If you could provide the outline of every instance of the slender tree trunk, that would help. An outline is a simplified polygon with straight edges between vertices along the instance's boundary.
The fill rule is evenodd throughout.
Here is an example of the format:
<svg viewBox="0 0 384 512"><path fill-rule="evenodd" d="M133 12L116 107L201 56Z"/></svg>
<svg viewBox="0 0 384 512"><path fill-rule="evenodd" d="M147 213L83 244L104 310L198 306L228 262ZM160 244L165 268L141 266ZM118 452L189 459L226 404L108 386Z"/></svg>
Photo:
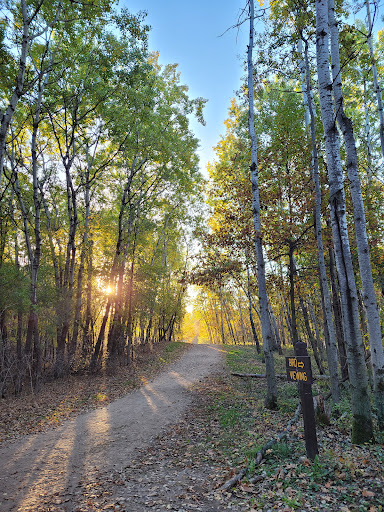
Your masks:
<svg viewBox="0 0 384 512"><path fill-rule="evenodd" d="M23 376L25 373L25 369L23 365L23 352L22 348L23 332L23 313L22 308L19 302L17 310L17 318L16 341L16 351L17 363L16 374L15 391L15 395L17 395L21 392L22 386ZM15 266L18 271L20 271L19 250L18 236L17 235L18 230L16 222L14 217L13 198L13 194L11 199L10 204L11 215L14 222L14 238L15 260Z"/></svg>
<svg viewBox="0 0 384 512"><path fill-rule="evenodd" d="M285 297L281 296L282 306L282 308L284 316L289 333L291 340L293 339L292 325L290 312L289 307L287 301Z"/></svg>
<svg viewBox="0 0 384 512"><path fill-rule="evenodd" d="M84 324L82 339L82 356L85 358L90 354L93 347L94 339L94 333L92 317L92 297L93 285L92 281L93 275L93 258L92 254L93 248L92 240L89 245L89 251L87 255L87 277L86 300L86 304Z"/></svg>
<svg viewBox="0 0 384 512"><path fill-rule="evenodd" d="M286 342L284 324L284 318L282 313L280 310L279 319L279 327L281 335L282 345L285 347L287 343Z"/></svg>
<svg viewBox="0 0 384 512"><path fill-rule="evenodd" d="M222 344L225 344L224 322L223 313L224 308L223 299L222 284L220 283L219 293L220 299L220 320L221 338Z"/></svg>
<svg viewBox="0 0 384 512"><path fill-rule="evenodd" d="M223 300L223 304L225 317L227 324L229 333L232 338L235 345L237 344L237 338L234 331L231 320L231 316L229 308L227 305L225 300Z"/></svg>
<svg viewBox="0 0 384 512"><path fill-rule="evenodd" d="M134 271L134 261L135 255L133 251L132 258L129 272L128 293L128 306L127 329L127 335L128 340L127 349L127 364L129 365L131 361L131 352L133 344L133 293Z"/></svg>
<svg viewBox="0 0 384 512"><path fill-rule="evenodd" d="M325 359L324 354L324 345L321 339L319 331L318 324L316 317L316 316L313 305L311 300L310 298L308 303L310 314L314 328L316 339L316 343L319 349L320 355L321 355L321 359L323 360Z"/></svg>
<svg viewBox="0 0 384 512"><path fill-rule="evenodd" d="M331 301L325 263L322 231L321 222L321 194L319 174L318 157L316 137L316 128L314 107L312 101L308 105L312 147L312 177L315 189L315 220L314 224L317 246L317 255L319 270L319 274L322 298L322 302L324 306L324 319L326 326L326 343L328 367L330 375L331 383L332 399L335 404L339 401L339 389L337 344L335 327L332 316L332 312ZM305 87L308 96L312 90L310 78L310 71L308 53L308 42L305 40L305 50L304 54L305 70Z"/></svg>
<svg viewBox="0 0 384 512"><path fill-rule="evenodd" d="M271 305L269 301L269 309L271 324L273 328L274 335L275 341L275 347L281 356L282 355L282 351L281 342L279 331L275 315L274 314L274 313Z"/></svg>
<svg viewBox="0 0 384 512"><path fill-rule="evenodd" d="M308 338L313 351L314 357L320 374L323 375L324 371L320 355L317 344L312 332L309 321L308 312L303 299L299 293L299 300L301 308L303 314L304 322L307 333Z"/></svg>
<svg viewBox="0 0 384 512"><path fill-rule="evenodd" d="M21 0L20 4L22 16L22 23L23 31L18 73L14 90L13 91L12 96L4 113L1 113L0 138L0 185L1 185L6 147L6 141L8 130L10 125L19 100L25 92L24 89L25 74L28 51L31 40L29 32L31 19L28 16L26 0Z"/></svg>
<svg viewBox="0 0 384 512"><path fill-rule="evenodd" d="M21 195L18 179L16 176L16 193L18 197L24 220L26 244L27 245L31 271L30 290L30 307L25 347L25 351L31 362L31 374L33 386L38 387L41 375L41 350L38 326L38 320L37 307L38 303L37 292L38 277L41 255L41 202L38 174L38 137L39 127L41 120L41 111L43 95L49 76L47 72L43 81L43 69L41 68L38 84L38 90L32 124L31 149L32 177L34 216L34 250L31 244L28 225L26 224L27 214ZM52 54L50 57L50 66L52 63ZM47 46L45 55L49 54ZM43 66L44 59L43 58L40 65Z"/></svg>
<svg viewBox="0 0 384 512"><path fill-rule="evenodd" d="M76 236L78 225L77 202L77 193L74 187L71 173L71 169L75 156L75 139L73 139L72 146L72 156L63 158L66 178L67 206L69 225L69 229L64 270L64 277L60 293L60 317L58 320L58 327L57 348L55 366L55 376L60 377L65 373L66 367L65 355L70 327L71 315L74 306L73 301L74 278L76 255Z"/></svg>
<svg viewBox="0 0 384 512"><path fill-rule="evenodd" d="M368 94L367 81L365 77L363 77L363 82L364 92L363 97L364 105L365 127L365 138L367 150L367 164L368 186L369 191L372 183L372 157L373 153L372 148L372 141L370 124L369 117L369 110L367 98Z"/></svg>
<svg viewBox="0 0 384 512"><path fill-rule="evenodd" d="M240 320L241 332L243 344L244 346L246 343L246 341L247 337L245 324L242 310L242 306L241 301L239 296L238 300L238 304Z"/></svg>
<svg viewBox="0 0 384 512"><path fill-rule="evenodd" d="M118 310L110 328L107 347L109 359L115 355L117 342L119 335L117 326L122 327L121 320L121 309L122 295L123 275L125 267L125 261L127 254L129 242L129 235L124 244L124 215L127 203L129 202L130 191L133 175L131 171L127 179L121 199L118 223L118 228L116 246L114 258L110 274L110 285L114 290L114 294L119 296L108 296L108 303L103 317L102 326L104 330L102 334L104 340L105 328L113 300ZM99 343L101 330L96 345L96 347ZM131 222L128 223L131 227Z"/></svg>
<svg viewBox="0 0 384 512"><path fill-rule="evenodd" d="M381 331L380 318L372 274L364 206L358 171L358 160L352 122L345 113L343 106L343 96L341 78L341 69L339 51L339 38L337 22L335 17L334 0L329 0L329 22L331 34L331 54L334 98L337 120L343 134L347 157L347 166L349 182L349 186L353 204L356 241L363 295L364 303L366 311L370 345L374 384L375 397L379 428L384 431L384 354Z"/></svg>
<svg viewBox="0 0 384 512"><path fill-rule="evenodd" d="M298 341L299 341L297 327L296 313L295 298L295 286L294 277L296 273L296 268L294 260L294 244L290 241L289 250L289 270L290 292L291 319L292 343L294 347Z"/></svg>
<svg viewBox="0 0 384 512"><path fill-rule="evenodd" d="M381 151L384 159L384 113L382 95L381 90L378 79L376 61L374 54L372 39L372 34L373 28L370 11L370 0L365 0L367 13L368 23L368 34L367 39L371 60L372 73L373 79L374 89L376 94L380 127L380 133Z"/></svg>
<svg viewBox="0 0 384 512"><path fill-rule="evenodd" d="M6 141L8 130L13 118L18 102L29 90L25 85L25 73L27 65L28 54L32 42L36 36L31 28L31 24L36 17L39 16L39 12L45 1L38 2L33 16L28 13L28 6L29 2L26 0L20 0L20 4L21 16L19 22L22 29L20 52L16 81L11 97L7 106L3 113L0 109L0 187L1 185L4 165L4 161L6 150ZM60 17L62 7L62 2L59 1L55 15L49 26L52 31ZM43 82L42 72L37 81Z"/></svg>
<svg viewBox="0 0 384 512"><path fill-rule="evenodd" d="M98 367L103 350L103 346L106 328L107 323L111 306L111 301L109 297L108 299L105 312L102 322L97 340L94 349L90 365L90 370L95 371Z"/></svg>
<svg viewBox="0 0 384 512"><path fill-rule="evenodd" d="M341 373L343 379L348 378L348 367L346 347L344 336L341 305L339 293L339 287L337 282L335 265L334 256L334 252L332 248L329 248L329 258L330 266L329 264L331 282L332 296L332 303L335 321L335 326L337 339Z"/></svg>
<svg viewBox="0 0 384 512"><path fill-rule="evenodd" d="M268 309L268 299L266 286L265 269L261 229L261 219L258 177L257 152L257 140L254 122L254 98L253 75L253 62L254 26L254 0L249 0L250 18L250 32L248 50L248 95L249 113L248 117L249 133L251 144L251 164L250 168L252 187L252 207L255 235L255 245L257 261L257 268L259 295L259 300L262 330L263 342L263 346L265 357L267 381L267 395L265 403L268 408L273 409L277 407L277 390L275 373L273 355L271 348L272 340L272 335Z"/></svg>
<svg viewBox="0 0 384 512"><path fill-rule="evenodd" d="M76 296L73 327L72 336L69 351L69 359L71 364L71 362L76 353L78 342L78 337L80 325L82 308L83 284L86 256L89 249L89 226L90 204L90 194L89 173L89 169L86 176L85 191L85 210L84 229L78 274Z"/></svg>
<svg viewBox="0 0 384 512"><path fill-rule="evenodd" d="M203 315L204 321L207 327L208 335L209 335L210 343L213 344L215 343L215 340L212 334L212 331L210 326L209 321L207 317L207 314L205 309L203 309Z"/></svg>
<svg viewBox="0 0 384 512"><path fill-rule="evenodd" d="M260 345L253 317L253 312L252 297L250 285L250 272L248 262L247 263L247 292L249 308L249 313L250 323L252 331L253 337L256 347L257 353L260 354L261 348L260 350Z"/></svg>
<svg viewBox="0 0 384 512"><path fill-rule="evenodd" d="M215 333L217 333L217 337L218 341L220 339L218 334L220 331L220 326L219 317L217 309L216 300L211 299L211 301L213 305L213 309L215 313L216 327L216 329L214 329ZM217 342L220 343L220 341Z"/></svg>
<svg viewBox="0 0 384 512"><path fill-rule="evenodd" d="M369 442L373 437L373 428L366 368L358 314L357 293L349 242L346 214L346 208L339 141L335 120L332 97L332 84L329 71L328 27L328 0L316 0L316 11L317 63L321 110L325 137L330 193L330 200L332 228L341 295L344 333L347 344L347 353L350 381L353 421L352 441L356 443Z"/></svg>

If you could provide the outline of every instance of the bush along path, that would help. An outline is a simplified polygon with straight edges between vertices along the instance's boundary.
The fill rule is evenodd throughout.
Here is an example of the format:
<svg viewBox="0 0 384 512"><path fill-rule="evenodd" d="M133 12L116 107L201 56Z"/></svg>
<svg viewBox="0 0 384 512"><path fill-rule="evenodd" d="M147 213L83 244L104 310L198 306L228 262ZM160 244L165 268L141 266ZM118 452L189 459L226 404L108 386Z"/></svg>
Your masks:
<svg viewBox="0 0 384 512"><path fill-rule="evenodd" d="M350 430L351 415L346 397L343 398L329 425L317 427L320 455L313 463L306 458L302 422L292 423L288 435L267 450L260 464L256 464L258 454L268 441L277 437L286 427L294 415L298 404L297 387L284 381L279 382L279 411L268 411L263 406L265 383L263 379L242 380L231 376L231 372L262 373L263 364L252 347L216 347L226 351L226 369L222 371L219 364L213 364L205 378L188 387L189 402L183 414L171 424L163 425L160 431L145 443L137 444L130 457L114 465L95 467L89 472L83 472L82 477L70 490L42 493L32 507L13 510L84 512L105 510L133 512L173 510L178 512L261 511L275 510L282 511L381 511L384 502L383 485L384 450L382 445L353 446L350 442ZM239 473L243 468L247 470L243 479L235 487L222 491L223 484ZM327 383L322 381L315 384L315 392L327 393ZM283 372L284 360L277 358L277 370ZM181 381L181 373L173 370Z"/></svg>

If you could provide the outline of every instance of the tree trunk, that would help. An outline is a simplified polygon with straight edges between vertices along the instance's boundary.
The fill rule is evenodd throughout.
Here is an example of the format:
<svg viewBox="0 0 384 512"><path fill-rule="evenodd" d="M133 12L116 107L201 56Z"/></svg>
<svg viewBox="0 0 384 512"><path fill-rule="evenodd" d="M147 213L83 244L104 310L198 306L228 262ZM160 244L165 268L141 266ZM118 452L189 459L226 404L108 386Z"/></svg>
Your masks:
<svg viewBox="0 0 384 512"><path fill-rule="evenodd" d="M133 344L133 292L134 270L134 260L135 256L133 252L132 259L129 272L128 293L128 301L127 332L127 336L128 340L127 345L127 364L129 365L131 361L131 352Z"/></svg>
<svg viewBox="0 0 384 512"><path fill-rule="evenodd" d="M297 329L296 311L295 300L295 286L294 277L296 272L296 268L294 260L294 244L290 241L289 250L289 271L290 293L291 317L291 321L292 343L294 347L299 341Z"/></svg>
<svg viewBox="0 0 384 512"><path fill-rule="evenodd" d="M250 274L248 262L247 263L247 292L249 308L249 315L250 321L253 337L256 347L257 353L260 354L261 348L260 350L260 345L256 330L254 321L253 316L253 311L252 298L250 286Z"/></svg>
<svg viewBox="0 0 384 512"><path fill-rule="evenodd" d="M269 309L271 325L273 328L275 343L275 350L277 350L278 351L280 355L282 355L282 351L281 342L279 331L275 315L271 306L270 301L269 302Z"/></svg>
<svg viewBox="0 0 384 512"><path fill-rule="evenodd" d="M339 356L342 379L348 379L348 367L346 347L344 336L341 305L339 294L339 289L336 276L334 257L334 252L332 248L329 248L329 261L332 295L332 303L335 321L335 325Z"/></svg>
<svg viewBox="0 0 384 512"><path fill-rule="evenodd" d="M346 215L346 208L339 142L332 99L332 84L329 71L328 26L328 0L316 0L316 5L317 63L321 111L325 137L330 193L331 220L337 267L340 285L344 332L346 341L352 405L353 423L352 442L357 443L364 443L373 439L373 428L368 386L363 347L360 329L357 302L357 293L349 242Z"/></svg>
<svg viewBox="0 0 384 512"><path fill-rule="evenodd" d="M369 191L372 183L372 154L373 156L371 131L369 117L369 109L367 100L368 92L367 81L365 77L363 79L364 94L363 95L364 106L365 126L365 139L367 150L367 164L368 186Z"/></svg>
<svg viewBox="0 0 384 512"><path fill-rule="evenodd" d="M252 207L255 235L255 245L257 261L257 268L260 312L262 329L263 343L266 364L267 386L267 395L265 403L268 408L273 409L277 408L277 390L274 365L273 354L271 349L272 337L268 308L268 299L266 285L265 268L261 229L261 219L258 177L257 154L257 141L254 123L254 98L253 75L253 61L252 57L254 40L254 0L249 0L250 18L250 32L248 50L248 93L249 113L248 117L249 133L251 144L251 164L250 168L252 188Z"/></svg>
<svg viewBox="0 0 384 512"><path fill-rule="evenodd" d="M320 375L322 375L325 373L323 368L322 363L317 344L312 332L309 321L308 312L303 299L299 293L299 300L303 315L305 327L306 329L308 338L313 351L314 356Z"/></svg>
<svg viewBox="0 0 384 512"><path fill-rule="evenodd" d="M384 431L384 354L382 342L380 319L372 274L369 250L369 245L366 228L365 212L358 171L358 160L352 122L345 113L343 106L343 96L341 78L341 69L339 51L339 36L337 23L334 10L334 0L329 0L329 22L331 34L331 55L335 108L338 123L342 131L346 150L349 185L353 206L356 241L363 295L367 318L373 374L375 397L379 428Z"/></svg>
<svg viewBox="0 0 384 512"><path fill-rule="evenodd" d="M220 322L221 336L221 340L222 344L225 344L224 322L223 314L224 306L223 301L222 284L220 283L219 293L220 299Z"/></svg>
<svg viewBox="0 0 384 512"><path fill-rule="evenodd" d="M8 130L19 100L25 92L24 87L25 74L28 51L31 40L29 33L31 19L29 19L27 9L27 0L21 0L20 3L22 18L23 31L19 64L18 74L15 87L8 105L5 111L1 116L0 135L0 184L1 186L4 163L4 159L6 150L6 141Z"/></svg>
<svg viewBox="0 0 384 512"><path fill-rule="evenodd" d="M4 161L6 150L6 141L8 130L13 118L18 102L31 89L25 85L25 73L27 65L28 54L33 40L44 31L31 29L31 23L39 16L39 12L44 3L44 0L35 5L35 13L31 17L28 12L28 4L30 3L25 0L20 0L20 28L22 25L22 32L21 43L16 82L9 102L4 112L0 112L0 187L1 185L4 165ZM49 25L52 32L60 16L63 4L59 2L55 16ZM43 69L37 81L42 82L42 76ZM46 49L48 51L48 43Z"/></svg>
<svg viewBox="0 0 384 512"><path fill-rule="evenodd" d="M315 332L316 340L317 345L319 349L321 357L323 360L325 359L324 354L324 344L321 339L320 335L317 321L316 316L313 305L311 299L309 299L309 308L310 314L314 328Z"/></svg>
<svg viewBox="0 0 384 512"><path fill-rule="evenodd" d="M90 365L90 371L94 371L98 368L103 350L103 345L105 334L105 332L111 306L111 301L109 297L108 299L105 312L103 318L99 333L94 349Z"/></svg>
<svg viewBox="0 0 384 512"><path fill-rule="evenodd" d="M326 341L328 368L330 373L331 383L332 399L335 404L339 401L339 389L337 344L335 326L333 321L330 295L325 263L322 231L321 222L321 194L319 174L318 157L316 137L316 131L315 114L312 101L308 105L310 121L311 138L312 148L312 177L315 189L315 218L314 226L317 245L317 255L319 270L319 274L322 298L322 302L324 306L324 319L326 326ZM310 71L308 53L308 42L305 40L305 51L304 55L305 67L305 80L307 95L312 91L310 76Z"/></svg>
<svg viewBox="0 0 384 512"><path fill-rule="evenodd" d="M94 334L92 314L92 297L93 285L92 281L93 273L92 241L89 245L89 251L87 257L88 261L87 266L87 279L86 300L86 304L84 324L82 340L82 356L85 358L90 354L93 347L94 339Z"/></svg>
<svg viewBox="0 0 384 512"><path fill-rule="evenodd" d="M365 0L366 5L368 24L368 34L367 39L371 60L372 73L373 79L374 89L376 94L378 109L380 128L380 133L381 151L384 159L384 115L382 95L378 79L376 61L374 54L372 39L372 34L373 28L371 18L369 0Z"/></svg>

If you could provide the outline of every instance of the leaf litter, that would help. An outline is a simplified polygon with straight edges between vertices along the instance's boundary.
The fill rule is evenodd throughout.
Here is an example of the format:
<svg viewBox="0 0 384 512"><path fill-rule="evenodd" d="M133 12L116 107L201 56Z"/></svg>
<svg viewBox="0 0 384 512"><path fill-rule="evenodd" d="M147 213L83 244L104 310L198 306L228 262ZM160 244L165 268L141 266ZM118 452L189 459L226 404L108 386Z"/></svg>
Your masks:
<svg viewBox="0 0 384 512"><path fill-rule="evenodd" d="M40 496L40 506L35 510L58 512L84 512L106 510L131 512L172 510L180 512L200 511L204 512L229 511L266 512L276 510L283 512L300 511L351 512L382 512L384 500L384 453L382 444L355 446L351 444L345 421L332 419L330 426L317 426L320 455L314 463L305 457L304 435L301 421L292 427L288 439L268 450L260 466L253 468L253 459L260 447L283 430L291 417L295 402L290 398L289 383L279 383L280 392L292 410L288 406L276 411L266 411L263 406L264 382L259 380L252 384L235 379L228 372L205 379L193 388L194 402L182 421L168 428L153 440L147 448L139 451L130 465L106 475L98 472L86 476L72 496ZM250 483L246 476L233 490L220 492L221 485L243 467L248 467L248 477L255 478L255 483Z"/></svg>

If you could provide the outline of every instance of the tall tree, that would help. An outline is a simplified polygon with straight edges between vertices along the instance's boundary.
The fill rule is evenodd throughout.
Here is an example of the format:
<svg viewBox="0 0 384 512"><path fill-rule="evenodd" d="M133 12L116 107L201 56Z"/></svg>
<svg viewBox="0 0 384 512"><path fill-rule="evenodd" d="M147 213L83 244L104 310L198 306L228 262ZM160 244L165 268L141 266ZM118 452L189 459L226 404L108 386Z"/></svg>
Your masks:
<svg viewBox="0 0 384 512"><path fill-rule="evenodd" d="M356 242L364 301L366 311L372 362L377 413L380 429L384 429L384 354L382 340L380 320L372 274L368 240L366 226L366 220L358 168L358 159L352 121L346 114L343 106L344 100L342 88L342 81L339 48L339 33L335 13L334 0L329 0L328 11L331 39L331 57L333 84L333 91L337 121L342 131L346 150L349 185L353 207Z"/></svg>
<svg viewBox="0 0 384 512"><path fill-rule="evenodd" d="M247 60L248 70L248 79L249 133L251 144L251 164L250 168L252 187L252 207L255 235L255 245L257 260L257 267L259 298L260 311L263 341L263 348L265 356L267 381L267 389L266 406L272 409L277 407L277 391L272 348L272 332L268 307L268 298L266 286L265 271L261 225L261 217L258 175L257 150L257 139L255 130L254 111L254 88L253 84L254 76L253 54L254 36L254 21L255 17L253 0L249 0L249 12L250 20L248 54Z"/></svg>
<svg viewBox="0 0 384 512"><path fill-rule="evenodd" d="M367 374L364 357L364 350L359 323L358 302L357 292L350 248L346 216L346 207L339 139L335 119L332 95L332 82L329 69L329 33L328 0L316 0L316 45L318 77L321 109L325 140L329 180L331 217L333 237L340 288L343 317L343 324L347 349L348 364L350 381L353 418L353 431L352 436L353 442L359 443L370 441L373 437L373 428L368 386Z"/></svg>
<svg viewBox="0 0 384 512"><path fill-rule="evenodd" d="M311 100L312 96L312 91L310 73L310 68L308 54L308 41L305 39L305 46L303 68L304 66L303 75L304 81L303 90L306 94L305 100L306 110L309 114L306 119L306 124L310 126L312 149L312 174L315 190L315 230L318 252L317 251L320 280L324 305L324 314L328 336L326 336L327 348L328 367L330 372L332 396L334 403L338 402L339 398L339 386L337 356L337 341L335 328L332 316L331 302L325 263L323 238L322 231L322 218L321 214L322 198L320 186L318 154L317 148L316 131L314 104Z"/></svg>
<svg viewBox="0 0 384 512"><path fill-rule="evenodd" d="M375 57L372 39L373 26L372 21L370 9L370 0L365 0L367 14L368 28L367 40L371 61L372 76L373 80L374 88L376 95L380 129L380 135L381 151L384 159L384 110L383 106L382 93L378 78L376 59ZM378 7L376 0L374 0L375 13L376 15Z"/></svg>

